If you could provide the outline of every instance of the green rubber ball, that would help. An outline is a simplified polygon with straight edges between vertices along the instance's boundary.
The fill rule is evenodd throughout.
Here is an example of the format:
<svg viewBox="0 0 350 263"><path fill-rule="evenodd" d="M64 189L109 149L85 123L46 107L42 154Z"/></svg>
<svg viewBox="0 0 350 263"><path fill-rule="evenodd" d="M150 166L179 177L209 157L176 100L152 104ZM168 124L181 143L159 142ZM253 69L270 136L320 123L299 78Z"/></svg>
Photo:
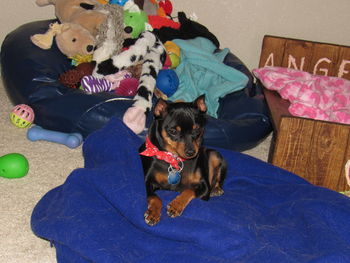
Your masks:
<svg viewBox="0 0 350 263"><path fill-rule="evenodd" d="M29 165L28 161L24 155L17 153L11 153L0 157L0 177L11 178L19 178L23 177L27 174L29 169Z"/></svg>

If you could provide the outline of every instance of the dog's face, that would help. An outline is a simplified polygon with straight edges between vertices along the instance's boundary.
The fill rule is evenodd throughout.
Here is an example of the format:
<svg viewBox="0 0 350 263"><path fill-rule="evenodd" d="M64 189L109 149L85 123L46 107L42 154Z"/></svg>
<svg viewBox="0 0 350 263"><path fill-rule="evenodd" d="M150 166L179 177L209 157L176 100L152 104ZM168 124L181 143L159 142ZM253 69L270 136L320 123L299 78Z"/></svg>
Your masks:
<svg viewBox="0 0 350 263"><path fill-rule="evenodd" d="M206 107L204 94L192 102L185 102L169 103L163 100L159 100L154 109L155 120L157 129L156 139L161 147L165 150L186 159L194 158L197 154L201 145L202 141L206 116L205 118Z"/></svg>

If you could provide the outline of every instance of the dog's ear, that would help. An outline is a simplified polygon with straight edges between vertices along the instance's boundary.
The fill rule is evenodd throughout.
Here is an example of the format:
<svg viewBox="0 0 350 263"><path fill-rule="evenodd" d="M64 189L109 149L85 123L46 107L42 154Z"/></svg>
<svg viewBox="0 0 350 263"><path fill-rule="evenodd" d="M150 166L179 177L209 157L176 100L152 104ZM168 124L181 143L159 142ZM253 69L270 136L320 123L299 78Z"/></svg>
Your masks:
<svg viewBox="0 0 350 263"><path fill-rule="evenodd" d="M208 110L207 109L205 102L205 94L204 94L200 96L193 102L196 107L202 112L204 113Z"/></svg>
<svg viewBox="0 0 350 263"><path fill-rule="evenodd" d="M155 116L158 117L164 115L164 113L166 113L168 105L168 103L164 100L160 98L157 102L155 106L153 111Z"/></svg>

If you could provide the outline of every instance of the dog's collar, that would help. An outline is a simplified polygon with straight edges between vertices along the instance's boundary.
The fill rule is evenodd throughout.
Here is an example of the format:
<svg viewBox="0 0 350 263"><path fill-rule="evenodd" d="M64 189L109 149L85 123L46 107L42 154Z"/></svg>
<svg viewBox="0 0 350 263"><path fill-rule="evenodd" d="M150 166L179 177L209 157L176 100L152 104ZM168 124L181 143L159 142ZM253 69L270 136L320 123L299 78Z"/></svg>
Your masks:
<svg viewBox="0 0 350 263"><path fill-rule="evenodd" d="M183 163L181 162L185 161L185 159L173 154L174 153L159 150L150 140L148 136L147 135L145 144L146 148L143 152L140 153L140 155L151 157L151 156L155 156L157 159L162 160L170 164L175 170L180 171L181 171L183 167Z"/></svg>

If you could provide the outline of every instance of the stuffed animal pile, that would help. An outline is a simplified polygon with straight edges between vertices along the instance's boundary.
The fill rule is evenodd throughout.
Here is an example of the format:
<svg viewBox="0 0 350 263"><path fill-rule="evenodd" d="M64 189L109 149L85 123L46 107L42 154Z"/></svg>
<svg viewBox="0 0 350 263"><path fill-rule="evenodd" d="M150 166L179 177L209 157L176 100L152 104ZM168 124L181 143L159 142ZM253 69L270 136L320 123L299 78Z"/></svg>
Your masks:
<svg viewBox="0 0 350 263"><path fill-rule="evenodd" d="M132 0L117 1L113 0L35 0L38 6L54 5L57 22L51 24L46 33L33 35L30 40L37 46L43 49L50 49L54 40L57 46L62 53L72 60L73 69L63 73L58 79L68 88L81 88L89 93L115 90L118 95L134 96L134 105L125 113L123 121L136 133L142 132L145 125L145 113L151 109L158 71L162 69L165 63L171 64L170 59L162 42L152 33L153 27L158 29L163 26L178 29L181 25L171 19L172 6L170 0L160 1L146 0L142 1ZM164 95L160 92L156 94Z"/></svg>

